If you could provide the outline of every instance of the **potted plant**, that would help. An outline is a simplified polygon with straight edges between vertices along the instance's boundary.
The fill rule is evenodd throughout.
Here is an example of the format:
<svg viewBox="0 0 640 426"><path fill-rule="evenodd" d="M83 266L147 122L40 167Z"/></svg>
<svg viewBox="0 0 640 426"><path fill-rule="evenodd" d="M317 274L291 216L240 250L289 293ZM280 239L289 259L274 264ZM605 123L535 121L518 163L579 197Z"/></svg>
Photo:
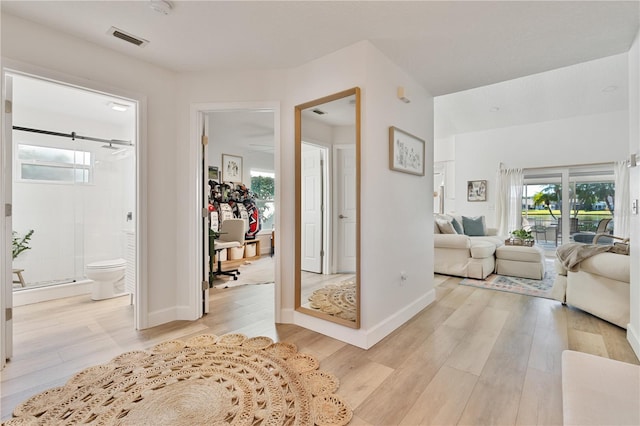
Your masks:
<svg viewBox="0 0 640 426"><path fill-rule="evenodd" d="M511 238L512 242L516 245L533 245L534 241L534 238L530 230L523 229L518 229L511 232L512 237Z"/></svg>
<svg viewBox="0 0 640 426"><path fill-rule="evenodd" d="M15 231L12 232L12 258L15 259L18 255L27 250L31 249L29 242L34 232L33 228L27 232L24 236L21 236Z"/></svg>

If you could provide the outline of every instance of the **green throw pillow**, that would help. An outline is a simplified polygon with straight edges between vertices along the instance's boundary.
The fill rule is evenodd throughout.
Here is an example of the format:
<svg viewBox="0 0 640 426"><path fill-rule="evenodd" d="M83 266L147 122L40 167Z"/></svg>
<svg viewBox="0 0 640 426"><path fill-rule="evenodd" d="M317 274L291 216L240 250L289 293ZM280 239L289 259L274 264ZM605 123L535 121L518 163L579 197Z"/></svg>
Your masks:
<svg viewBox="0 0 640 426"><path fill-rule="evenodd" d="M471 236L482 236L486 235L484 216L474 217L468 217L462 216L462 225L464 229L464 234Z"/></svg>
<svg viewBox="0 0 640 426"><path fill-rule="evenodd" d="M462 226L455 218L454 219L453 217L451 222L457 234L464 234Z"/></svg>

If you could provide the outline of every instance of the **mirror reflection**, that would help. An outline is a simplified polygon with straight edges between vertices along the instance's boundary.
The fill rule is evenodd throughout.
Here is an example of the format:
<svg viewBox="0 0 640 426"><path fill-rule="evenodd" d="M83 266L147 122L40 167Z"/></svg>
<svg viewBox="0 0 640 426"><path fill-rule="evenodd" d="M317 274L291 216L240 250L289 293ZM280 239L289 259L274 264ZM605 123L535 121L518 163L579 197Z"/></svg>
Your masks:
<svg viewBox="0 0 640 426"><path fill-rule="evenodd" d="M300 105L296 107L296 283L296 310L355 328L359 327L359 162L359 139L360 133L359 106L359 89L355 88Z"/></svg>

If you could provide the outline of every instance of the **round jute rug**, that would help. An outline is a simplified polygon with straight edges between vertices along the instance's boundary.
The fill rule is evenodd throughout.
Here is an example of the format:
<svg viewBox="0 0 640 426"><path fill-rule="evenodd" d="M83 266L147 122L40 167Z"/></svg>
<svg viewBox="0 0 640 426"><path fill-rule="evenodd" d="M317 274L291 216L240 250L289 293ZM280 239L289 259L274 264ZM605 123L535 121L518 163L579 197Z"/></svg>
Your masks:
<svg viewBox="0 0 640 426"><path fill-rule="evenodd" d="M354 281L346 281L338 284L331 284L313 292L309 299L309 306L313 308L334 316L351 321L356 321L356 287Z"/></svg>
<svg viewBox="0 0 640 426"><path fill-rule="evenodd" d="M242 334L198 335L186 341L174 340L158 344L148 351L134 351L121 354L106 364L90 367L74 375L64 386L41 392L18 405L5 425L28 424L50 425L67 424L126 425L276 425L345 425L351 420L352 411L342 399L334 394L338 387L338 380L332 374L318 370L319 363L315 357L298 352L295 345L282 342L275 343L268 337L248 338Z"/></svg>

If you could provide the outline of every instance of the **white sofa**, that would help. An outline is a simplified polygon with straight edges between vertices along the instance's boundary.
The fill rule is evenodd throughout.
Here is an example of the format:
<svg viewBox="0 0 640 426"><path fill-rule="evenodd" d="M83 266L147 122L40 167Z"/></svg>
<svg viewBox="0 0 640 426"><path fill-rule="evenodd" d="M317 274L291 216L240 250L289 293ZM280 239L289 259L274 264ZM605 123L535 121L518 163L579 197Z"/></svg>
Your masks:
<svg viewBox="0 0 640 426"><path fill-rule="evenodd" d="M626 329L630 319L630 256L622 254L603 252L582 260L572 271L568 271L558 259L555 263L557 274L552 294L555 299L594 315L607 321Z"/></svg>
<svg viewBox="0 0 640 426"><path fill-rule="evenodd" d="M447 226L442 226L442 223L452 218L456 219L464 232L462 216L452 215L436 215L434 219L434 272L440 274L483 279L495 271L495 254L496 248L504 244L505 237L496 236L497 230L485 227L485 235L473 236L457 233L442 233L452 230Z"/></svg>

